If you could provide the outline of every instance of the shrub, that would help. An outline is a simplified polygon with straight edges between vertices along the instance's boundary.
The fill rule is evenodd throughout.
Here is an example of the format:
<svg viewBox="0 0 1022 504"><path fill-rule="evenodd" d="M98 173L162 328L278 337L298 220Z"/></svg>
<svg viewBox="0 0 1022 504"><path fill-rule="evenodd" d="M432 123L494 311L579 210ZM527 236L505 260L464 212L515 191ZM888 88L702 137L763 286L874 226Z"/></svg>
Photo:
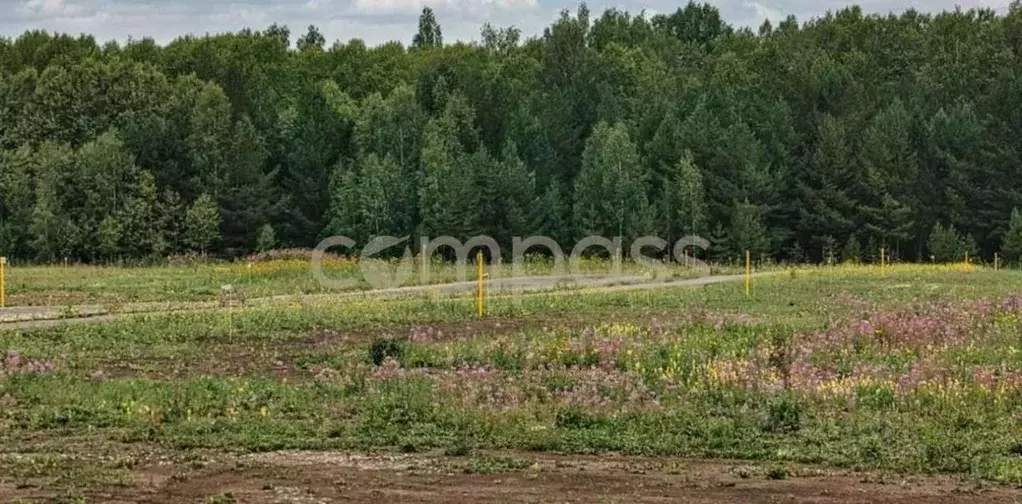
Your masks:
<svg viewBox="0 0 1022 504"><path fill-rule="evenodd" d="M369 352L371 361L374 365L379 366L389 357L400 363L403 362L405 351L405 342L393 339L377 339L371 344Z"/></svg>
<svg viewBox="0 0 1022 504"><path fill-rule="evenodd" d="M771 433L791 433L799 431L802 427L804 412L804 406L793 394L783 393L773 398L769 404L766 421L763 427L763 431Z"/></svg>

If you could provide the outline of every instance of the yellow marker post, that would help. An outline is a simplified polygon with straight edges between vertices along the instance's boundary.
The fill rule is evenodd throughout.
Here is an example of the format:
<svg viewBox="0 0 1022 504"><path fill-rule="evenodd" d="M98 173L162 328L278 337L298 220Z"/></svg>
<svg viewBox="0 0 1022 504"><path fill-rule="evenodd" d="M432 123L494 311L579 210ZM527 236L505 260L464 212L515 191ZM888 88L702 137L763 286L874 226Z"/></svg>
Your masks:
<svg viewBox="0 0 1022 504"><path fill-rule="evenodd" d="M748 249L746 252L746 286L746 296L749 297L751 296L751 253Z"/></svg>
<svg viewBox="0 0 1022 504"><path fill-rule="evenodd" d="M994 257L994 267L995 271L998 271L999 269L999 254L995 252Z"/></svg>
<svg viewBox="0 0 1022 504"><path fill-rule="evenodd" d="M484 293L483 260L483 254L481 250L477 252L477 305L478 317L481 318L484 316Z"/></svg>
<svg viewBox="0 0 1022 504"><path fill-rule="evenodd" d="M0 257L0 308L5 308L5 282L4 271L7 261L6 257Z"/></svg>
<svg viewBox="0 0 1022 504"><path fill-rule="evenodd" d="M886 276L886 265L885 248L880 248L880 259L882 276Z"/></svg>

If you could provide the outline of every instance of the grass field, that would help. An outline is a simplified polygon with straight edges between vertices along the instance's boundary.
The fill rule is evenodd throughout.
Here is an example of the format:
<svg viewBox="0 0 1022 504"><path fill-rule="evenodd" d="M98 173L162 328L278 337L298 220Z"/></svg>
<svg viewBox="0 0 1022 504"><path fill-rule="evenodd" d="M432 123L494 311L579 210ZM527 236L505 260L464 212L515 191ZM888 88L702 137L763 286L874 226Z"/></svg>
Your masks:
<svg viewBox="0 0 1022 504"><path fill-rule="evenodd" d="M223 285L232 285L253 298L281 295L332 293L339 290L320 284L312 274L309 260L290 259L286 260L250 261L133 267L74 265L68 266L30 266L8 267L6 271L7 306L28 306L206 301L215 300ZM331 257L323 261L323 272L330 280L351 280L350 290L367 290L372 286L365 280L359 262L338 257ZM422 275L423 265L417 258L412 263L411 273L405 285L436 284L459 281L458 270L451 264L436 260L429 264L425 282ZM524 261L523 271L530 275L548 275L554 272L554 264L541 258ZM579 264L579 273L598 274L610 272L610 266L604 261L583 259ZM487 274L494 278L512 276L512 266L487 266ZM692 268L670 267L665 274L674 277L695 276L700 273ZM648 270L626 261L621 268L621 274L643 274ZM740 273L743 269L729 266L714 266L714 273ZM465 270L463 280L474 281L474 269L470 264ZM386 267L393 268L393 260Z"/></svg>
<svg viewBox="0 0 1022 504"><path fill-rule="evenodd" d="M331 302L328 297L293 305L125 317L102 324L0 332L0 481L0 500L212 502L321 502L333 497L380 499L384 481L405 481L415 489L469 485L477 501L502 501L478 486L495 478L563 493L561 501L589 501L560 476L580 471L577 483L610 493L639 473L650 486L733 492L774 481L788 484L829 474L854 474L845 486L920 478L924 487L952 476L947 500L976 498L996 501L1022 480L1022 272L898 265L883 276L875 266L788 270L755 280L750 299L740 283L629 292L559 292L491 298L486 319L475 319L471 297ZM139 299L160 299L160 293L104 273L98 283ZM157 269L139 274L188 287L225 281L216 275L197 278ZM281 450L305 450L302 460L320 460L312 470ZM443 501L444 493L400 494L413 499ZM745 500L750 494L707 494L709 499ZM357 466L361 471L338 483L337 471ZM33 292L70 292L69 281ZM297 286L306 281L296 273L276 285ZM94 283L85 275L73 285L87 292Z"/></svg>

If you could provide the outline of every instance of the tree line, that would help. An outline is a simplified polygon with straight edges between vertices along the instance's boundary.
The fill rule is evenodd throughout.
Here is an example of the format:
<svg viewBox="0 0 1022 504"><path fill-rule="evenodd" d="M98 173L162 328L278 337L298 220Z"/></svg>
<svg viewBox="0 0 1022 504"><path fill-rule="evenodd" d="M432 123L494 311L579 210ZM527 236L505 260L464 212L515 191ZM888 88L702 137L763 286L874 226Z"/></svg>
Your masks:
<svg viewBox="0 0 1022 504"><path fill-rule="evenodd" d="M1022 254L1022 143L1022 8L1016 1L1004 16L991 10L865 15L857 5L801 23L793 17L752 30L728 25L713 6L690 3L671 14L637 15L612 9L594 17L584 4L556 20L537 37L523 39L520 30L484 25L476 42L444 43L441 24L427 7L408 46L396 41L372 47L359 40L330 44L313 25L293 41L287 27L180 38L162 46L149 39L99 44L93 37L32 31L0 42L0 252L27 260L155 258L188 251L233 256L275 247L310 247L326 236L342 234L364 243L372 236L490 236L507 245L513 236L546 235L570 245L582 236L659 236L670 242L694 233L712 241L706 257L723 261L745 252L791 261L872 260L882 246L896 259L922 261Z"/></svg>

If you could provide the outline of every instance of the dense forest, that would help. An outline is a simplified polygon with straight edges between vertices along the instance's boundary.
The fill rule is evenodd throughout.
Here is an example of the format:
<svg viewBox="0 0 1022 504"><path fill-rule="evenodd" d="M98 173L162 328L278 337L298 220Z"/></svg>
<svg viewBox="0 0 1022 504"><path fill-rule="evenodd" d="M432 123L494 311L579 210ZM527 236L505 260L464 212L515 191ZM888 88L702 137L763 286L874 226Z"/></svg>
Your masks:
<svg viewBox="0 0 1022 504"><path fill-rule="evenodd" d="M954 260L966 252L989 258L997 251L1017 259L1022 246L1022 126L1022 7L1016 2L1004 16L988 10L867 16L856 6L801 23L794 18L753 30L728 26L713 6L689 4L668 15L644 16L609 9L597 17L583 5L526 41L518 29L483 26L478 42L444 43L441 23L427 7L407 47L398 41L368 48L361 40L329 44L314 26L294 40L286 27L178 39L162 47L150 39L99 44L93 37L32 32L0 41L0 252L26 261L150 259L186 252L231 256L274 247L310 247L326 236L342 234L364 243L372 236L492 236L506 245L513 236L546 235L570 245L583 236L659 236L671 242L691 233L711 239L710 259L727 259L745 250L782 260L872 260L882 245L902 260Z"/></svg>

